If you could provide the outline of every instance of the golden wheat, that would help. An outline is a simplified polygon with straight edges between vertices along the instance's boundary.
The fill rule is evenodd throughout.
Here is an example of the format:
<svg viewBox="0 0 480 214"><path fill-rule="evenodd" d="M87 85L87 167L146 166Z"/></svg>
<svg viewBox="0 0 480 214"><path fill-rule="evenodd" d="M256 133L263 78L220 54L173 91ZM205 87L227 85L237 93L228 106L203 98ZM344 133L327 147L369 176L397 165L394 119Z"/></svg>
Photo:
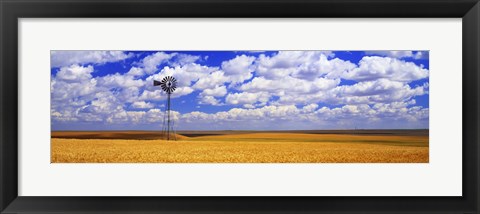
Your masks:
<svg viewBox="0 0 480 214"><path fill-rule="evenodd" d="M428 136L363 136L351 135L319 134L262 133L258 134L247 134L199 137L193 138L185 138L179 141L149 140L67 139L52 138L51 146L51 163L58 163L429 163L429 155Z"/></svg>

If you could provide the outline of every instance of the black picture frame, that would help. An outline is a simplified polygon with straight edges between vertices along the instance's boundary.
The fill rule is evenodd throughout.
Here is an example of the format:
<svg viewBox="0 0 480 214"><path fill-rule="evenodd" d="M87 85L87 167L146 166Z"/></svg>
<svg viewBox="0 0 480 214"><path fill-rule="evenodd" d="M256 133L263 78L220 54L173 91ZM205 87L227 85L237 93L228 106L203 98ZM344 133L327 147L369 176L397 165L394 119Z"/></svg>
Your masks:
<svg viewBox="0 0 480 214"><path fill-rule="evenodd" d="M0 55L0 147L0 213L110 213L115 212L130 213L187 213L191 212L208 213L400 213L479 213L480 200L479 167L479 82L479 60L480 6L477 0L141 0L119 0L115 1L103 0L0 0L1 32ZM212 17L219 18L242 17L345 17L350 18L361 17L382 18L386 17L415 18L429 17L433 18L454 17L463 18L462 27L463 71L462 75L463 121L463 197L457 197L26 197L18 196L18 133L18 24L17 20L24 17L33 18L59 18L78 17L109 18L122 17L126 18L141 17Z"/></svg>

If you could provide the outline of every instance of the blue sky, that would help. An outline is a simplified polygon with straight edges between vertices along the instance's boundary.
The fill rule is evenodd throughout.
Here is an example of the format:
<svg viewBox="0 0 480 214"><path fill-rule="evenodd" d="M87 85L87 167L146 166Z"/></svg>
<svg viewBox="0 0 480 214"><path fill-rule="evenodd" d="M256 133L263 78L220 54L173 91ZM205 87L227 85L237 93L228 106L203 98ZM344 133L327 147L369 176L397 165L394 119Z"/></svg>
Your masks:
<svg viewBox="0 0 480 214"><path fill-rule="evenodd" d="M166 76L174 76L178 81L178 88L172 95L172 110L176 130L250 130L365 129L408 129L429 127L429 51L51 51L51 114L52 130L161 130L165 110L166 94L158 87L153 87L153 80L160 80Z"/></svg>

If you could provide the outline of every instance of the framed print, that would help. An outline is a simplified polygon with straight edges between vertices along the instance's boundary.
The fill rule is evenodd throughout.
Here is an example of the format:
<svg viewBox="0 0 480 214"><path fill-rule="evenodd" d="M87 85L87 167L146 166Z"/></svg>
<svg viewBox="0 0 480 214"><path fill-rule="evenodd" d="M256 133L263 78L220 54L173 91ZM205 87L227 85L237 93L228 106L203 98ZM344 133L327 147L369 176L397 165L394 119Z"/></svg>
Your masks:
<svg viewBox="0 0 480 214"><path fill-rule="evenodd" d="M429 163L429 128L428 124L429 51L202 51L76 51L56 50L51 52L51 146L51 163ZM112 62L85 66L69 60L82 60L98 54ZM117 66L125 66L125 72L119 74ZM373 70L380 64L384 69ZM393 70L392 74L379 72ZM362 59L355 63L354 58ZM112 59L117 53L119 58Z"/></svg>
<svg viewBox="0 0 480 214"><path fill-rule="evenodd" d="M165 212L320 213L479 213L478 82L478 36L479 5L477 1L458 1L422 0L405 2L391 1L206 1L47 1L1 1L2 24L1 55L1 181L0 208L2 213L57 212Z"/></svg>

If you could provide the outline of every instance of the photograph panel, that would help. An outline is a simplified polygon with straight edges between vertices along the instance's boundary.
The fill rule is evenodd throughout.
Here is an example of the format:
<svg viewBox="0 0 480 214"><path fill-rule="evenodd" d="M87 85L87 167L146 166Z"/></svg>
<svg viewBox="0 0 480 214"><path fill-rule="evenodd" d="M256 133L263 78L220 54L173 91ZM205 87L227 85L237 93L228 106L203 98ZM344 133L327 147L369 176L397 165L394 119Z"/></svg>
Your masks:
<svg viewBox="0 0 480 214"><path fill-rule="evenodd" d="M420 50L320 51L275 50L191 51L161 51L51 50L51 163L429 163L429 51Z"/></svg>

